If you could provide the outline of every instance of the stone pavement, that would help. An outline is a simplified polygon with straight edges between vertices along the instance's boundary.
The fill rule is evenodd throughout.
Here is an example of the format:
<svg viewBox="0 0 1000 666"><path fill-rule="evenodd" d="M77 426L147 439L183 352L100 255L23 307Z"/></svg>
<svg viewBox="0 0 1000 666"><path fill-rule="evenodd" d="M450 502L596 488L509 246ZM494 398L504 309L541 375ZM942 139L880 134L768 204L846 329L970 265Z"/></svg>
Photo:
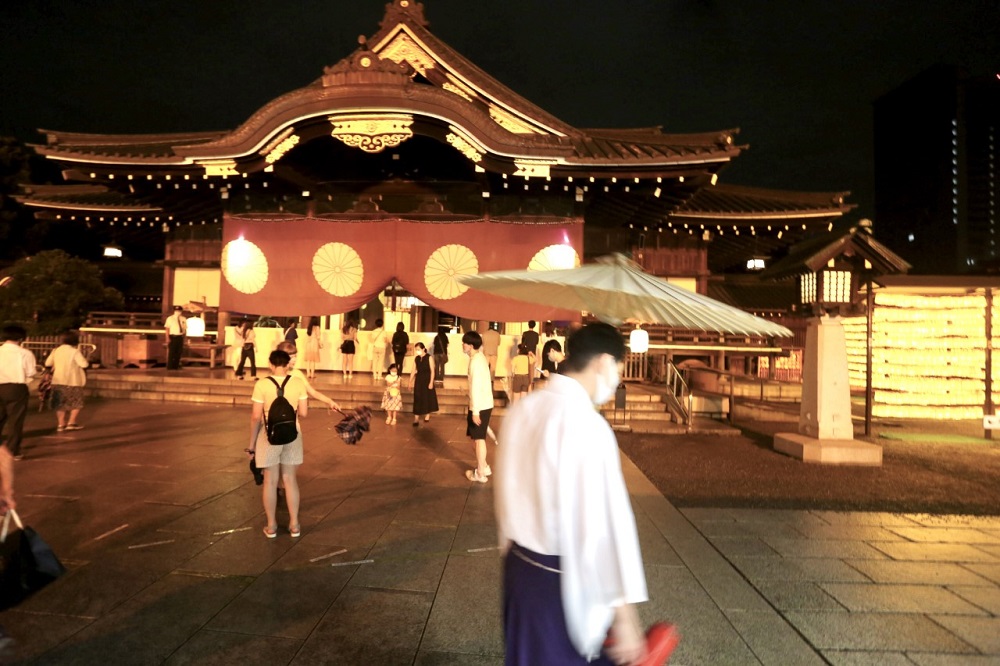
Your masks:
<svg viewBox="0 0 1000 666"><path fill-rule="evenodd" d="M17 464L17 489L22 517L52 544L70 573L15 609L0 613L0 621L19 642L12 663L63 664L502 664L500 580L490 487L467 482L463 474L473 458L461 417L443 416L413 429L406 414L396 427L377 419L358 447L343 445L332 430L337 419L316 408L304 422L306 460L301 469L303 536L291 540L281 508L279 538L265 540L260 495L247 469L248 408L93 399L83 413L84 431L55 434L53 413L29 415L24 460ZM638 522L651 600L639 608L646 623L665 618L678 624L684 638L671 664L1000 664L1000 518L699 508L677 511L627 459L622 460Z"/></svg>

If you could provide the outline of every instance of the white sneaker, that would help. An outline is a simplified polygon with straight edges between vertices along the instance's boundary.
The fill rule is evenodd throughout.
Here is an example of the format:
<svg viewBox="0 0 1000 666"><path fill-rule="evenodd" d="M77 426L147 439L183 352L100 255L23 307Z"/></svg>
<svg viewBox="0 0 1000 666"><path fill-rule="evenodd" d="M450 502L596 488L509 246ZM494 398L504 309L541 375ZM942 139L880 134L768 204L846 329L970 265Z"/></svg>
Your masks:
<svg viewBox="0 0 1000 666"><path fill-rule="evenodd" d="M484 469L483 474L484 477L488 477L492 475L492 471L489 465L487 464Z"/></svg>
<svg viewBox="0 0 1000 666"><path fill-rule="evenodd" d="M488 479L486 475L480 475L477 470L467 470L465 474L468 480L471 481L481 483L487 483Z"/></svg>

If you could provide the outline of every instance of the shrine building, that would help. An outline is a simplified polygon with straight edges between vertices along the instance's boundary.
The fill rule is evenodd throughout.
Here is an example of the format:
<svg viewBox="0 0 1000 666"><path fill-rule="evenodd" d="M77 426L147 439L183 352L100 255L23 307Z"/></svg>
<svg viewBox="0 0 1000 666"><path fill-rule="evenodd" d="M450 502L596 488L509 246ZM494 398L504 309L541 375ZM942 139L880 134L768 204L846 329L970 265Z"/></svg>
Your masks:
<svg viewBox="0 0 1000 666"><path fill-rule="evenodd" d="M370 329L376 314L390 323L403 320L410 331L434 331L443 318L512 322L576 319L579 313L525 304L468 290L454 276L497 270L570 267L611 251L627 252L652 273L707 294L712 276L743 273L758 260L830 226L852 208L844 192L800 193L730 185L720 180L723 169L747 147L737 143L737 128L672 135L657 127L598 129L574 127L533 104L456 52L431 32L421 2L395 0L387 6L379 29L339 62L324 68L313 82L270 101L231 131L138 135L111 135L42 130L46 141L33 149L62 166L67 185L31 186L19 201L35 209L37 217L75 221L99 230L128 253L130 242L162 237L164 273L161 313L193 301L232 315L322 316L332 331L350 314Z"/></svg>

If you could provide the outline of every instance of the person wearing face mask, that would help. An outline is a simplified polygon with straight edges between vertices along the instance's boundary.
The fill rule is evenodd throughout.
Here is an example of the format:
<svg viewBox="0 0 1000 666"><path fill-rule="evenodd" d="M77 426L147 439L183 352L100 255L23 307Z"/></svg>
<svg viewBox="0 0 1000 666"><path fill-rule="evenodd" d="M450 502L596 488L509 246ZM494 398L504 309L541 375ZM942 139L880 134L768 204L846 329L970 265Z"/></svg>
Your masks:
<svg viewBox="0 0 1000 666"><path fill-rule="evenodd" d="M428 354L424 343L418 341L414 346L414 365L410 378L410 382L413 389L413 411L414 417L413 426L418 427L421 414L425 422L430 421L431 413L437 412L439 408L434 381L435 364L433 358Z"/></svg>
<svg viewBox="0 0 1000 666"><path fill-rule="evenodd" d="M504 626L507 664L639 664L646 656L646 641L634 604L648 600L648 596L636 525L621 469L617 440L609 424L595 408L614 398L626 349L618 329L600 322L583 327L568 337L566 358L543 386L511 406L500 433L494 498L499 543L504 554ZM614 645L603 646L610 632Z"/></svg>

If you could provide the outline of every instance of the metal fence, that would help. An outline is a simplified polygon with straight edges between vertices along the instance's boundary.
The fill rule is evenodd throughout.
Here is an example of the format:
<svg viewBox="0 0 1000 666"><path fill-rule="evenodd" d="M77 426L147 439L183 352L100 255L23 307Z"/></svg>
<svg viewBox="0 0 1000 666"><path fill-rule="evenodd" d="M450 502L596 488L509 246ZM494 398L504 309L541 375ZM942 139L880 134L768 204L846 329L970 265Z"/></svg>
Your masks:
<svg viewBox="0 0 1000 666"><path fill-rule="evenodd" d="M62 344L62 335L56 335L54 336L33 336L28 338L22 343L22 347L31 351L35 356L37 365L41 366L51 352ZM85 358L91 361L98 346L92 341L88 335L81 335L78 348Z"/></svg>

